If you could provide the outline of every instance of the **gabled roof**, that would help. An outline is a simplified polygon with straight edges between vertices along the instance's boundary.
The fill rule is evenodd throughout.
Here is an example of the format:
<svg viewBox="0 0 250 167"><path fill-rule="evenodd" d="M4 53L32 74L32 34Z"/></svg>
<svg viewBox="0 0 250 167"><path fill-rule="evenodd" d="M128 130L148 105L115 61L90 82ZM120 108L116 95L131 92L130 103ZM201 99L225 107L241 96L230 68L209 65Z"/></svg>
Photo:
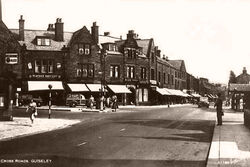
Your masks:
<svg viewBox="0 0 250 167"><path fill-rule="evenodd" d="M184 60L169 60L168 62L176 68L176 69L181 70L182 70L182 67L185 72L186 70Z"/></svg>
<svg viewBox="0 0 250 167"><path fill-rule="evenodd" d="M60 51L63 47L65 45L67 46L73 34L74 33L68 32L64 32L64 41L55 41L55 33L54 31L40 30L25 30L24 33L24 41L20 41L18 42L22 45L25 44L27 48L27 50L38 50L55 51ZM51 45L49 46L39 46L37 45L35 40L37 36L41 36L48 37L51 39ZM19 35L19 30L17 29L11 29L11 32L15 34L16 38L17 40Z"/></svg>
<svg viewBox="0 0 250 167"><path fill-rule="evenodd" d="M16 48L12 46L12 47L6 45L11 45L15 44L20 46L15 37L15 36L8 28L1 19L0 22L0 45L2 50L3 46L2 45L6 46L6 48L10 48L11 49Z"/></svg>
<svg viewBox="0 0 250 167"><path fill-rule="evenodd" d="M182 63L183 60L169 60L168 62L173 65L176 69L180 70Z"/></svg>
<svg viewBox="0 0 250 167"><path fill-rule="evenodd" d="M73 35L68 45L70 45L75 42L89 43L94 44L94 42L91 34L87 28L86 27L85 25L84 27L73 33Z"/></svg>
<svg viewBox="0 0 250 167"><path fill-rule="evenodd" d="M139 47L143 49L142 50L143 54L147 55L148 53L148 51L150 47L150 39L137 39L136 41Z"/></svg>
<svg viewBox="0 0 250 167"><path fill-rule="evenodd" d="M148 53L150 53L151 46L153 42L153 39L135 39L135 40L137 43L138 47L142 48L142 52L144 55L148 55ZM125 40L119 40L114 42L116 43L118 47L120 47L125 44Z"/></svg>
<svg viewBox="0 0 250 167"><path fill-rule="evenodd" d="M250 91L250 84L229 84L229 91L235 91L233 90L243 92Z"/></svg>

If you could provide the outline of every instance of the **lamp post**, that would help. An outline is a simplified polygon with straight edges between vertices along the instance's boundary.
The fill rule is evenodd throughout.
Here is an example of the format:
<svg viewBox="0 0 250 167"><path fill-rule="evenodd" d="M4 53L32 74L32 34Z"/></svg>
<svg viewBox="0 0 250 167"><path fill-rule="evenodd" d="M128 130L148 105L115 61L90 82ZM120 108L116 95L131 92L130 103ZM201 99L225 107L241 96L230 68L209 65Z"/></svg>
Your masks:
<svg viewBox="0 0 250 167"><path fill-rule="evenodd" d="M104 51L101 53L101 70L102 68L101 77L101 91L100 106L100 111L102 112L104 109L104 103L105 87L105 59L107 55L107 53L108 52Z"/></svg>
<svg viewBox="0 0 250 167"><path fill-rule="evenodd" d="M48 85L49 91L49 117L48 117L50 120L51 116L51 102L52 98L51 97L51 93L52 85L50 84Z"/></svg>

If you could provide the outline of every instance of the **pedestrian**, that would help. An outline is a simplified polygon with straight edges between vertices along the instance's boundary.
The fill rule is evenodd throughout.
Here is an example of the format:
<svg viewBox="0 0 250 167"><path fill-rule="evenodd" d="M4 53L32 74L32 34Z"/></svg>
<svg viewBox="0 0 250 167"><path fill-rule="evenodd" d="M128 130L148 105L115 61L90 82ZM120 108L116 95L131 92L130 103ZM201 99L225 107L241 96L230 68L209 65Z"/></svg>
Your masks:
<svg viewBox="0 0 250 167"><path fill-rule="evenodd" d="M218 126L222 125L222 117L224 114L222 110L222 104L223 102L221 98L221 93L216 94L218 95L218 97L214 106L215 108L216 106L217 116L217 124Z"/></svg>
<svg viewBox="0 0 250 167"><path fill-rule="evenodd" d="M94 104L94 97L91 95L89 99L89 104L92 111Z"/></svg>
<svg viewBox="0 0 250 167"><path fill-rule="evenodd" d="M117 97L118 96L114 95L112 97L112 112L116 112L117 107L118 109L117 101Z"/></svg>
<svg viewBox="0 0 250 167"><path fill-rule="evenodd" d="M106 100L106 105L109 109L110 105L110 97L107 97Z"/></svg>
<svg viewBox="0 0 250 167"><path fill-rule="evenodd" d="M32 124L33 124L35 118L38 114L37 113L37 106L36 102L32 99L31 99L29 104L26 110L27 113L28 111L30 119Z"/></svg>

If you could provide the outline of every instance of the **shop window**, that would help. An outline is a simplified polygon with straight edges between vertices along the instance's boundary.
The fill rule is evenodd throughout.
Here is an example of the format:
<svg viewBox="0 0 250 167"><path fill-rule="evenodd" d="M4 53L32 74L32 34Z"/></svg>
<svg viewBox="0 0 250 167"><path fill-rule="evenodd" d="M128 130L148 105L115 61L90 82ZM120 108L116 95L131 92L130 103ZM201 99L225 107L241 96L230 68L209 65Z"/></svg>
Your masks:
<svg viewBox="0 0 250 167"><path fill-rule="evenodd" d="M54 71L54 62L53 60L49 60L43 59L45 60L35 60L35 73L53 73Z"/></svg>
<svg viewBox="0 0 250 167"><path fill-rule="evenodd" d="M119 65L111 65L110 68L110 77L119 78L120 74L120 69Z"/></svg>
<svg viewBox="0 0 250 167"><path fill-rule="evenodd" d="M39 60L35 60L35 73L40 73L41 71L41 62Z"/></svg>
<svg viewBox="0 0 250 167"><path fill-rule="evenodd" d="M135 68L132 66L127 66L127 78L135 78Z"/></svg>
<svg viewBox="0 0 250 167"><path fill-rule="evenodd" d="M145 67L141 67L141 79L146 79L146 68Z"/></svg>
<svg viewBox="0 0 250 167"><path fill-rule="evenodd" d="M155 79L154 74L154 69L151 69L151 80L154 80Z"/></svg>
<svg viewBox="0 0 250 167"><path fill-rule="evenodd" d="M78 68L81 73L78 77L83 77L84 78L89 77L90 78L94 77L94 65L92 64L82 64L82 66L81 64L79 68Z"/></svg>
<svg viewBox="0 0 250 167"><path fill-rule="evenodd" d="M37 45L40 46L50 46L51 44L51 40L48 38L37 38Z"/></svg>
<svg viewBox="0 0 250 167"><path fill-rule="evenodd" d="M83 64L85 65L82 65L82 77L87 77L88 75L88 68L87 64Z"/></svg>
<svg viewBox="0 0 250 167"><path fill-rule="evenodd" d="M78 43L78 51L79 55L90 55L90 44L84 44L80 43L79 45Z"/></svg>

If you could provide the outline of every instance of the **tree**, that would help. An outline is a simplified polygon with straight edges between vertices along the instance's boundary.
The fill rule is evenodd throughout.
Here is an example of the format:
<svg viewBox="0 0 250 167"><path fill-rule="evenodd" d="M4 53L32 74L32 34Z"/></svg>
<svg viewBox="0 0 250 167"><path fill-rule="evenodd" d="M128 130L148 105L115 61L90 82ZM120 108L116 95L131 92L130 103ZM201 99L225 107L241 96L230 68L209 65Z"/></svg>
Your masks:
<svg viewBox="0 0 250 167"><path fill-rule="evenodd" d="M229 83L236 83L236 75L235 74L231 69L229 79Z"/></svg>

